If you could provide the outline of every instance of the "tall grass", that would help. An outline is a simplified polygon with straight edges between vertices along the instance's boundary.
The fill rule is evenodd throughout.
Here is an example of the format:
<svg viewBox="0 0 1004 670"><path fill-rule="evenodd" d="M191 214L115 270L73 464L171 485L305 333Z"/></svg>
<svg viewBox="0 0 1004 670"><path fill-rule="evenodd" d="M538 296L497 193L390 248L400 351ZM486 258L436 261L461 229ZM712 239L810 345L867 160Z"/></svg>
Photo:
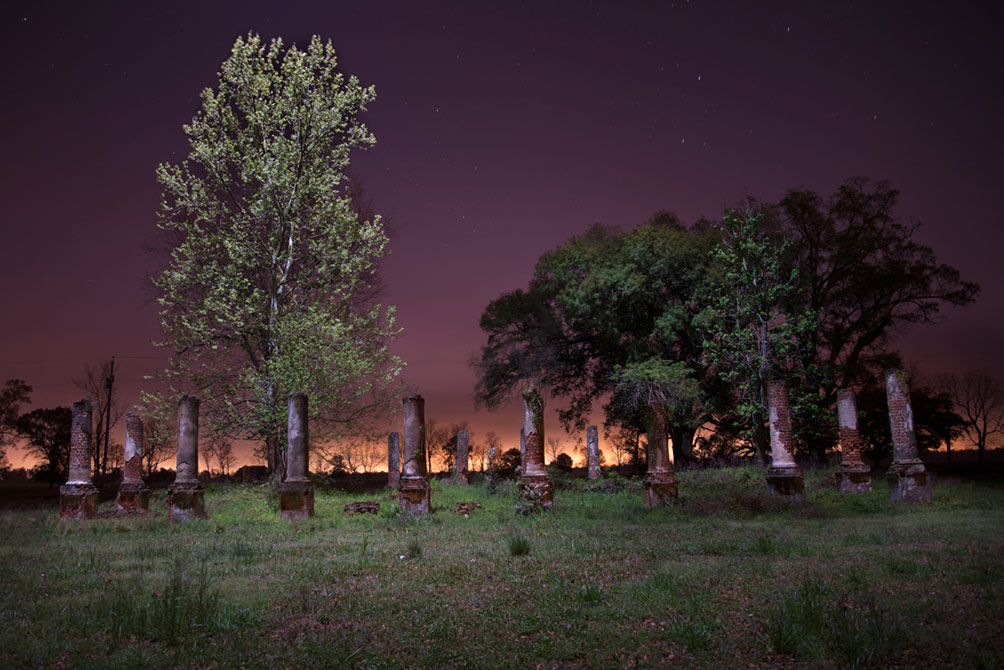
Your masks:
<svg viewBox="0 0 1004 670"><path fill-rule="evenodd" d="M829 474L807 472L807 503L795 506L770 498L756 469L680 472L681 505L647 510L638 479L609 478L595 483L563 477L550 512L518 516L518 488L510 481L465 487L434 481L432 516L400 514L390 492L350 493L318 489L315 518L285 524L269 506L266 486L211 486L207 492L208 523L168 523L161 499L145 517L110 518L77 524L60 523L55 508L0 513L0 667L140 667L147 668L408 667L733 667L994 666L1002 661L997 638L1004 611L1004 571L1001 567L1004 490L992 484L939 483L930 506L891 506L886 492L847 497L815 483ZM349 501L375 498L382 504L376 515L345 516L341 509ZM478 501L482 506L465 517L449 511L462 501Z"/></svg>

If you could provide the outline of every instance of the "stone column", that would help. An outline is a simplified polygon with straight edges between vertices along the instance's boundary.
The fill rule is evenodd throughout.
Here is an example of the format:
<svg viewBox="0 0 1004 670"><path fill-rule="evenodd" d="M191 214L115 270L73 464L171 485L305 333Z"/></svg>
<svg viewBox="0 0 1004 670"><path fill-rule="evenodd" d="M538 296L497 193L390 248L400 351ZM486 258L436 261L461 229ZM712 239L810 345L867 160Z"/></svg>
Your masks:
<svg viewBox="0 0 1004 670"><path fill-rule="evenodd" d="M526 432L524 427L520 427L519 441L520 445L520 459L519 474L521 477L525 469L526 438Z"/></svg>
<svg viewBox="0 0 1004 670"><path fill-rule="evenodd" d="M307 395L302 393L291 393L288 398L287 441L287 463L285 480L280 486L280 514L282 520L299 520L314 516L314 493L312 484L309 478L309 451L308 400Z"/></svg>
<svg viewBox="0 0 1004 670"><path fill-rule="evenodd" d="M400 442L399 433L395 432L391 432L388 436L388 479L387 488L398 488L401 474L401 463Z"/></svg>
<svg viewBox="0 0 1004 670"><path fill-rule="evenodd" d="M468 463L469 457L469 436L467 430L460 430L457 434L456 444L455 477L456 483L462 485L469 485Z"/></svg>
<svg viewBox="0 0 1004 670"><path fill-rule="evenodd" d="M403 431L404 447L404 463L399 485L399 504L403 511L419 514L429 514L431 510L431 491L426 475L426 430L424 416L424 400L420 395L403 398L404 427Z"/></svg>
<svg viewBox="0 0 1004 670"><path fill-rule="evenodd" d="M587 459L588 481L595 481L599 479L602 474L599 459L598 435L597 426L589 426L587 429Z"/></svg>
<svg viewBox="0 0 1004 670"><path fill-rule="evenodd" d="M648 445L647 472L644 482L647 507L663 506L678 500L678 483L668 453L667 420L664 407L654 402L650 407L650 421L647 435Z"/></svg>
<svg viewBox="0 0 1004 670"><path fill-rule="evenodd" d="M91 400L86 398L73 404L70 442L69 475L67 482L60 489L60 518L66 520L82 520L94 518L97 514L98 500L98 490L91 480L91 457L93 424Z"/></svg>
<svg viewBox="0 0 1004 670"><path fill-rule="evenodd" d="M168 489L169 518L178 521L201 519L207 518L204 503L204 489L198 479L198 441L199 399L189 396L183 396L179 404L177 466L175 479Z"/></svg>
<svg viewBox="0 0 1004 670"><path fill-rule="evenodd" d="M930 484L924 465L918 453L906 374L900 370L891 370L886 373L887 399L893 448L893 461L887 473L887 479L890 489L890 499L894 502L916 503L929 502L931 497Z"/></svg>
<svg viewBox="0 0 1004 670"><path fill-rule="evenodd" d="M857 414L855 394L852 389L839 389L837 396L837 401L839 432L839 441L842 457L838 470L838 475L840 479L840 489L842 493L867 493L872 491L871 475L869 466L863 461L861 453L861 440L857 425Z"/></svg>
<svg viewBox="0 0 1004 670"><path fill-rule="evenodd" d="M767 384L768 407L772 461L766 476L768 488L771 494L797 499L804 499L804 481L802 472L795 462L788 390L786 380L769 380Z"/></svg>
<svg viewBox="0 0 1004 670"><path fill-rule="evenodd" d="M150 491L142 478L142 464L144 440L144 428L142 418L132 413L125 413L125 437L123 478L116 501L118 510L130 512L144 511L149 508Z"/></svg>
<svg viewBox="0 0 1004 670"><path fill-rule="evenodd" d="M544 396L535 385L531 384L522 394L524 401L524 424L522 434L524 438L524 460L520 482L521 500L533 506L547 509L551 508L553 501L553 487L544 465Z"/></svg>

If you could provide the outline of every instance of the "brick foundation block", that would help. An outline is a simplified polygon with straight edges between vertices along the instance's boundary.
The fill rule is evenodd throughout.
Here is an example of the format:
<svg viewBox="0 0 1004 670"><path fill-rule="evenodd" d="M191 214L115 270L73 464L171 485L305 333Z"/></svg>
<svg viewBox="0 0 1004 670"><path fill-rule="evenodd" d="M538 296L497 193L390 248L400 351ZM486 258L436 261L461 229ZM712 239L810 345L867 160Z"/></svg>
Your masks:
<svg viewBox="0 0 1004 670"><path fill-rule="evenodd" d="M868 493L872 491L872 481L870 468L866 465L862 465L858 466L851 466L841 465L838 469L838 476L840 480L840 489L841 493Z"/></svg>
<svg viewBox="0 0 1004 670"><path fill-rule="evenodd" d="M675 477L665 474L655 474L646 476L644 481L645 497L646 506L650 508L669 505L678 502L678 481Z"/></svg>
<svg viewBox="0 0 1004 670"><path fill-rule="evenodd" d="M204 488L197 482L173 483L168 490L169 518L174 521L180 521L199 520L208 518L204 504Z"/></svg>
<svg viewBox="0 0 1004 670"><path fill-rule="evenodd" d="M785 467L772 467L767 469L766 478L768 489L771 495L789 498L796 500L804 500L804 480L802 471L796 466L789 466Z"/></svg>
<svg viewBox="0 0 1004 670"><path fill-rule="evenodd" d="M97 514L98 502L98 489L92 484L67 484L60 487L60 520L79 521L95 518Z"/></svg>
<svg viewBox="0 0 1004 670"><path fill-rule="evenodd" d="M399 495L398 499L400 507L403 511L415 514L429 514L431 510L431 488L425 478L421 476L409 476L403 475L400 480Z"/></svg>
<svg viewBox="0 0 1004 670"><path fill-rule="evenodd" d="M124 483L120 488L116 501L117 509L121 511L132 513L145 511L149 509L149 503L151 495L150 489L141 483L137 485Z"/></svg>
<svg viewBox="0 0 1004 670"><path fill-rule="evenodd" d="M930 502L931 498L930 480L922 462L893 463L886 475L889 486L891 501L914 504Z"/></svg>
<svg viewBox="0 0 1004 670"><path fill-rule="evenodd" d="M542 475L523 475L520 480L520 485L521 501L530 505L544 509L551 509L553 502L553 485L548 475L544 474Z"/></svg>
<svg viewBox="0 0 1004 670"><path fill-rule="evenodd" d="M282 520L297 520L306 519L314 516L314 492L312 484L308 479L303 481L287 481L282 483L279 488L280 508L280 515Z"/></svg>

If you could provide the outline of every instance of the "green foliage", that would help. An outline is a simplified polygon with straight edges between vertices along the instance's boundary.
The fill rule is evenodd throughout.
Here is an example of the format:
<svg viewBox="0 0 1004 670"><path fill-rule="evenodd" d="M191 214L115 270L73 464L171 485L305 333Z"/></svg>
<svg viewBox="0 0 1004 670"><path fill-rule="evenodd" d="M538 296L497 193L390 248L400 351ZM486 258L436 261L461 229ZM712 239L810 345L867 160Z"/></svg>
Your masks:
<svg viewBox="0 0 1004 670"><path fill-rule="evenodd" d="M161 226L173 244L170 261L154 282L160 291L161 323L173 356L165 373L174 386L200 394L210 426L227 434L266 440L270 467L281 467L287 393L299 391L309 394L312 432L354 427L385 404L381 392L396 379L402 363L388 353L388 341L396 335L392 310L372 301L377 260L386 253L387 239L378 216L365 219L356 211L345 174L351 150L371 146L376 140L359 118L376 92L339 72L333 47L314 36L304 51L252 35L236 40L231 56L221 65L219 87L202 91L202 109L184 129L192 150L181 165L161 164L156 173L163 190Z"/></svg>
<svg viewBox="0 0 1004 670"><path fill-rule="evenodd" d="M708 322L708 338L705 342L705 353L723 381L734 387L738 394L735 411L744 419L746 430L758 441L766 418L766 381L774 377L796 377L803 373L800 367L808 336L816 327L815 314L794 308L793 299L797 291L798 270L784 268L783 258L791 242L785 239L773 239L763 227L760 214L750 210L742 212L726 210L721 224L722 238L713 253L722 265L721 287Z"/></svg>
<svg viewBox="0 0 1004 670"><path fill-rule="evenodd" d="M519 535L510 538L508 543L509 553L513 556L524 556L529 555L531 548L531 543L526 537Z"/></svg>
<svg viewBox="0 0 1004 670"><path fill-rule="evenodd" d="M505 293L488 304L481 317L481 327L489 339L474 362L478 375L477 400L493 407L531 378L553 395L570 401L558 414L566 428L583 428L596 400L611 393L617 385L616 370L653 361L679 362L681 374L693 379L700 393L679 396L669 418L672 425L691 432L689 438L675 441L689 443L694 430L707 418L709 399L718 393L717 380L707 374L701 359L702 338L695 322L710 298L711 262L708 253L715 233L702 223L687 229L672 214L660 213L647 223L625 234L598 225L540 257L529 287ZM642 417L625 412L622 405L605 406L608 424L644 427Z"/></svg>
<svg viewBox="0 0 1004 670"><path fill-rule="evenodd" d="M898 646L905 642L902 626L868 594L859 595L837 594L817 580L809 578L785 593L781 601L768 612L766 629L773 649L778 653L805 658L833 657L840 660L845 667L858 668L880 662L890 656Z"/></svg>

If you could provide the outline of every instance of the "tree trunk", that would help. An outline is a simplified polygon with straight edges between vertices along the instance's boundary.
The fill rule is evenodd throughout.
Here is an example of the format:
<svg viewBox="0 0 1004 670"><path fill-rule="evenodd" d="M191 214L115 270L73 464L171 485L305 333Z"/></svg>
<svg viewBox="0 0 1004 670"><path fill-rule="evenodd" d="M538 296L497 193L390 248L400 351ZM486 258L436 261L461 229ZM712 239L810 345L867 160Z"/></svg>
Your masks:
<svg viewBox="0 0 1004 670"><path fill-rule="evenodd" d="M767 432L762 423L758 423L754 430L754 443L756 454L757 466L763 470L767 467L765 455L769 446L767 436Z"/></svg>
<svg viewBox="0 0 1004 670"><path fill-rule="evenodd" d="M678 426L671 426L670 430L675 466L693 463L693 443L696 430L688 427Z"/></svg>

